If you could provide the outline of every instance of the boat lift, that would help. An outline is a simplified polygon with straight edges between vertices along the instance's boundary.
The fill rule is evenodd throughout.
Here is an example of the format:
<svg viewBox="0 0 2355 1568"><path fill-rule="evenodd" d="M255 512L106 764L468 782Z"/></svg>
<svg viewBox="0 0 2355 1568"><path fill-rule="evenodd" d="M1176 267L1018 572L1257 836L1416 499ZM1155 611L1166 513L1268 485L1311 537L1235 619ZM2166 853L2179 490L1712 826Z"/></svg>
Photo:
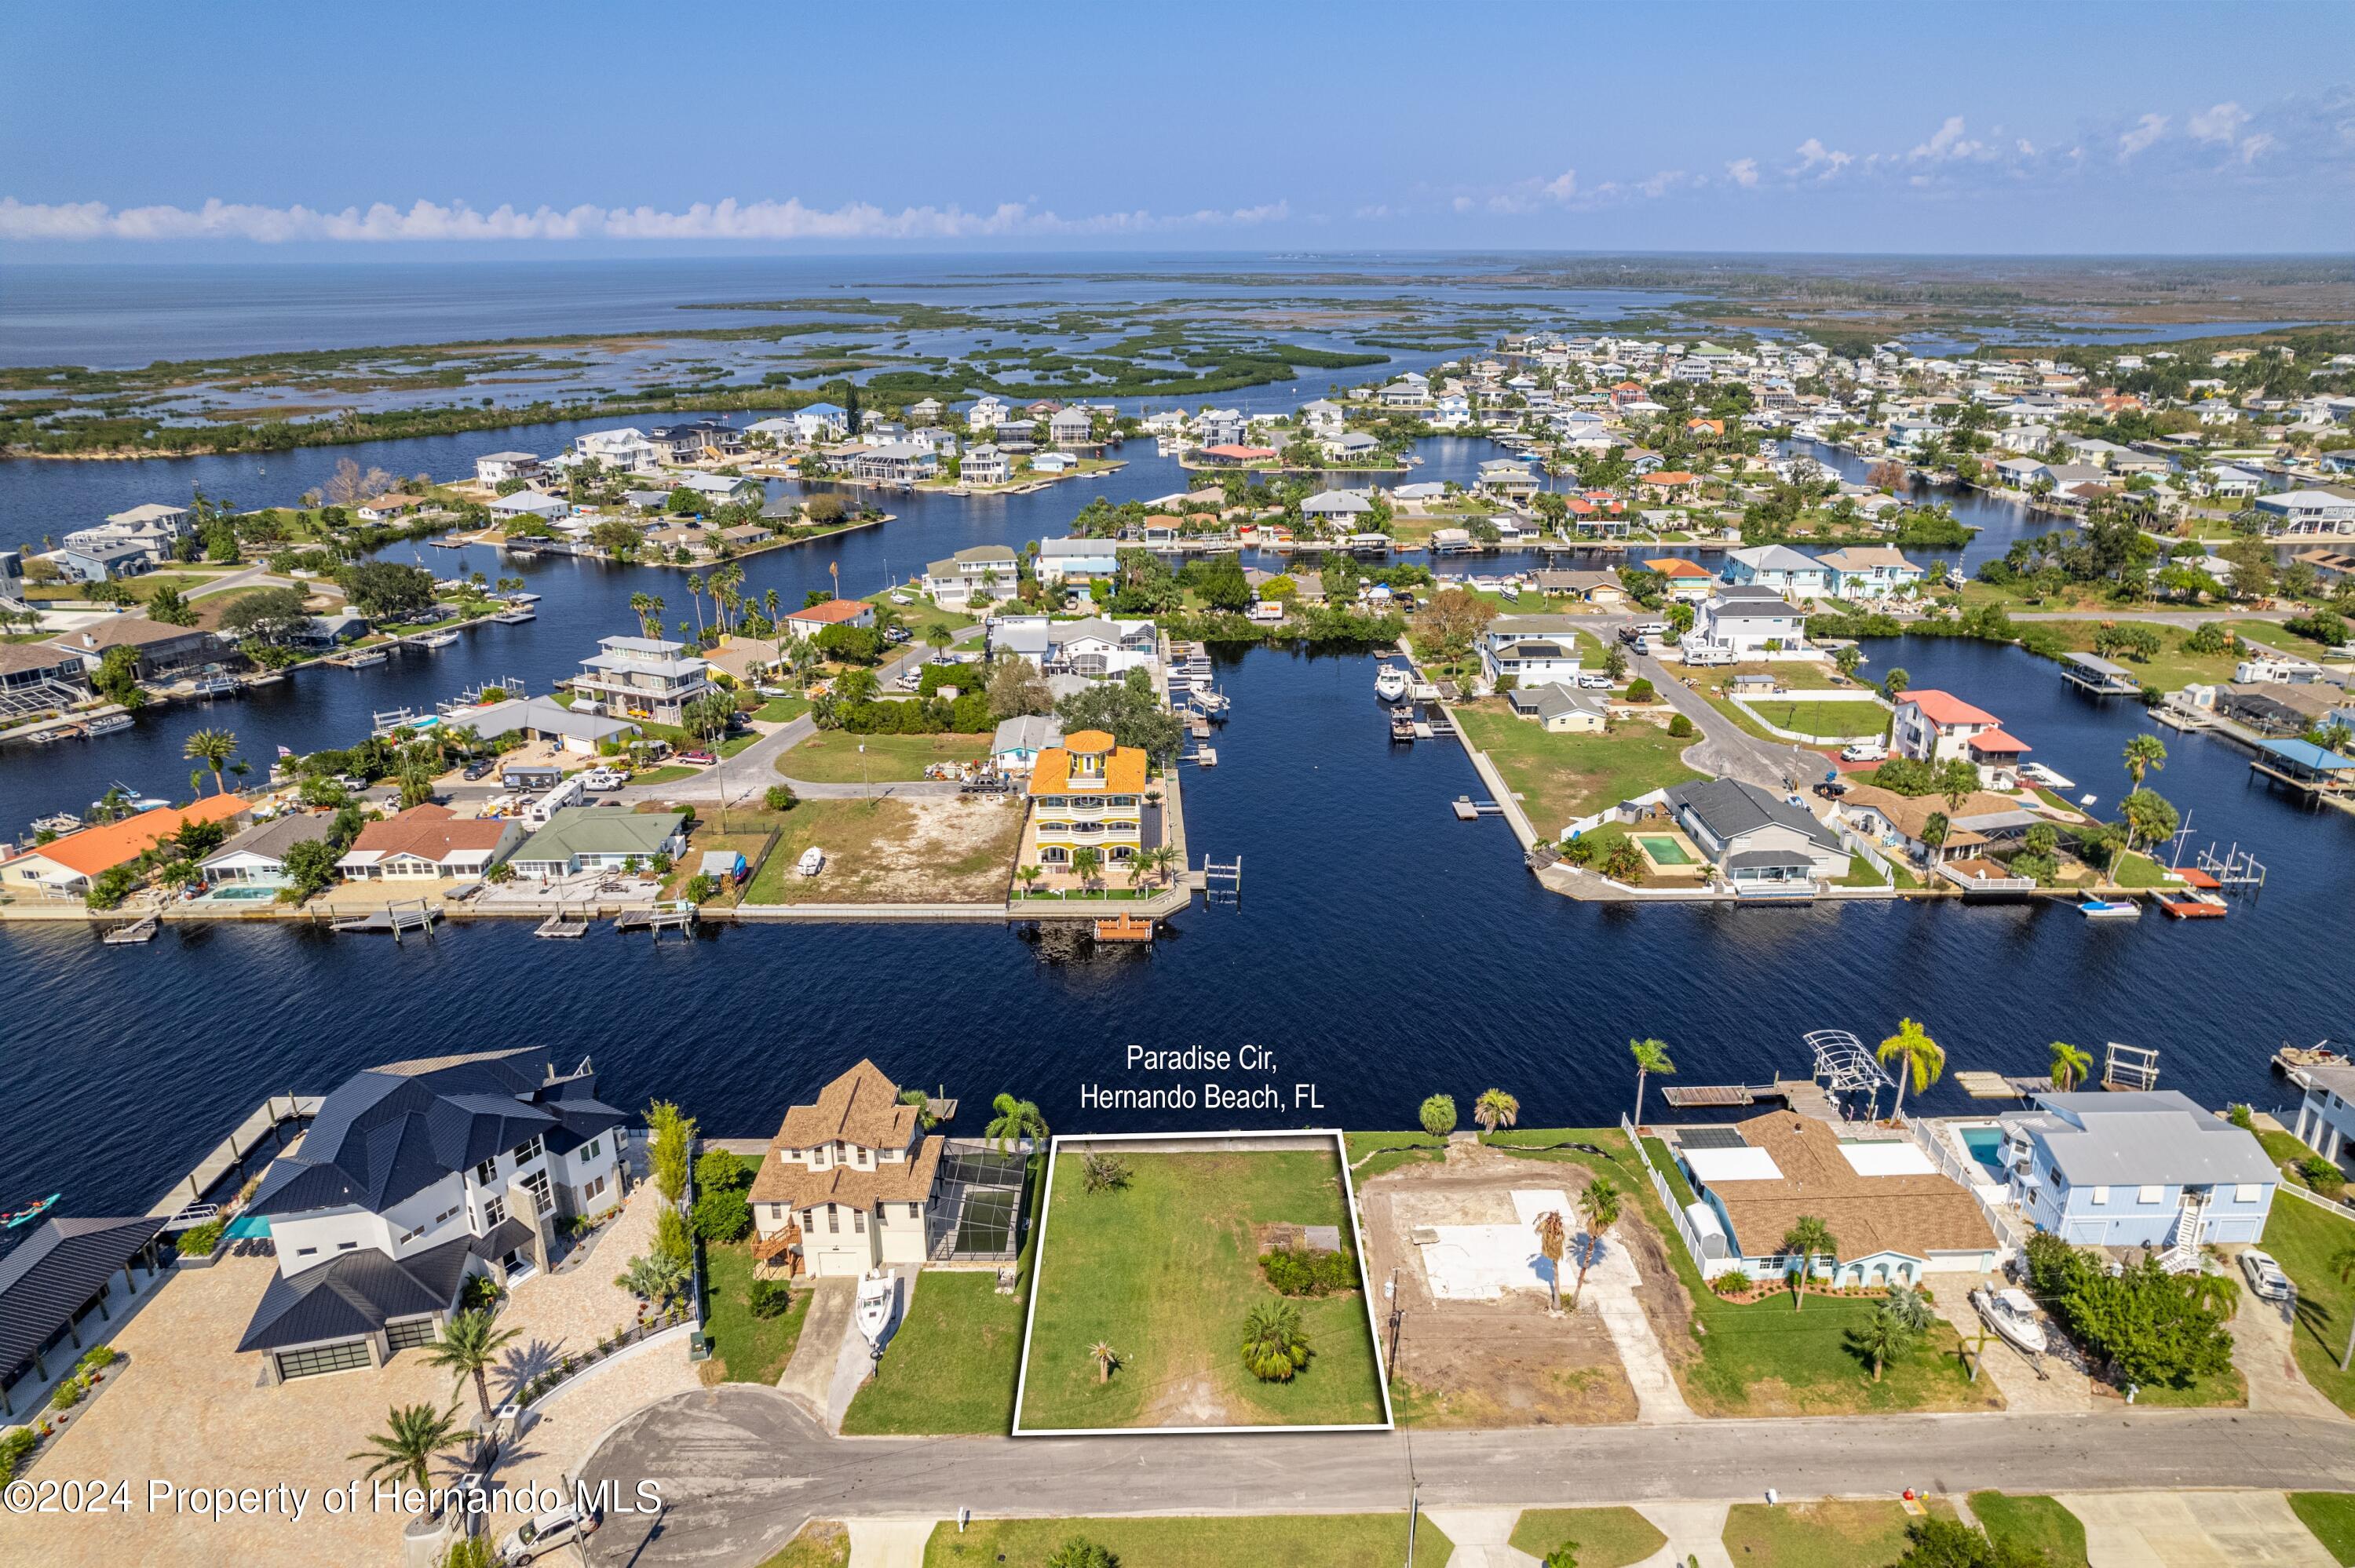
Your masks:
<svg viewBox="0 0 2355 1568"><path fill-rule="evenodd" d="M1231 863L1222 865L1211 860L1206 853L1200 874L1207 904L1221 904L1239 906L1241 885L1241 855L1237 856Z"/></svg>
<svg viewBox="0 0 2355 1568"><path fill-rule="evenodd" d="M2109 1042L2105 1049L2101 1084L2105 1089L2122 1092L2139 1092L2155 1090L2158 1080L2158 1051Z"/></svg>
<svg viewBox="0 0 2355 1568"><path fill-rule="evenodd" d="M2211 874L2220 887L2227 891L2254 891L2262 888L2266 877L2266 866L2251 852L2241 852L2235 841L2222 856L2217 855L2213 842L2196 856L2198 868Z"/></svg>
<svg viewBox="0 0 2355 1568"><path fill-rule="evenodd" d="M1837 1107L1844 1095L1863 1091L1868 1097L1867 1122L1877 1120L1878 1095L1884 1087L1895 1091L1896 1082L1870 1050L1852 1033L1842 1030L1817 1030L1802 1037L1811 1052L1813 1065L1812 1076Z"/></svg>

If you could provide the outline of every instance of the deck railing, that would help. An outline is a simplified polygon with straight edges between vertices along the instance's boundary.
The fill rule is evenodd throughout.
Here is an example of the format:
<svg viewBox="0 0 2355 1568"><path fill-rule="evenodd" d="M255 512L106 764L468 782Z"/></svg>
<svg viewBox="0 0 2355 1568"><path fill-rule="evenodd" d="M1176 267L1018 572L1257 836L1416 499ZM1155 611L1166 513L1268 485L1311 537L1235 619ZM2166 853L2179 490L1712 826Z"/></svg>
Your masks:
<svg viewBox="0 0 2355 1568"><path fill-rule="evenodd" d="M2004 1247L2016 1251L2024 1246L2027 1234L2025 1224L2018 1213L2008 1205L1991 1202L1981 1191L1981 1181L1975 1178L1964 1157L1925 1122L1917 1118L1907 1121L1907 1131L1913 1141L1931 1158L1941 1172L1971 1194Z"/></svg>

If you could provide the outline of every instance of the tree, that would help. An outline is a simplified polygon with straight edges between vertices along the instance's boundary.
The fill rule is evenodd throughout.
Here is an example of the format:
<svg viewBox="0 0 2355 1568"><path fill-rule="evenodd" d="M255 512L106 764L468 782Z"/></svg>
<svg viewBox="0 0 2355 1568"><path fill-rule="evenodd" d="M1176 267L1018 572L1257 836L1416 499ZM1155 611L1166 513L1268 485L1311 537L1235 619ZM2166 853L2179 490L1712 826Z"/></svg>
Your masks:
<svg viewBox="0 0 2355 1568"><path fill-rule="evenodd" d="M208 728L192 733L184 743L183 758L200 761L209 768L213 775L217 793L226 793L222 777L227 764L238 748L235 733Z"/></svg>
<svg viewBox="0 0 2355 1568"><path fill-rule="evenodd" d="M1154 693L1150 677L1143 669L1130 670L1119 683L1099 682L1058 702L1054 709L1067 734L1092 728L1111 734L1116 745L1144 750L1151 759L1165 761L1176 755L1184 740L1184 726Z"/></svg>
<svg viewBox="0 0 2355 1568"><path fill-rule="evenodd" d="M1091 1152L1084 1156L1082 1163L1082 1181L1084 1190L1092 1193L1125 1190L1133 1174L1126 1162L1116 1156L1101 1152Z"/></svg>
<svg viewBox="0 0 2355 1568"><path fill-rule="evenodd" d="M1813 1272L1814 1262L1820 1255L1837 1263L1837 1240L1824 1221L1814 1215L1801 1214L1781 1239L1781 1251L1786 1256L1796 1256L1799 1261L1799 1268L1790 1276L1796 1311L1803 1309L1805 1284Z"/></svg>
<svg viewBox="0 0 2355 1568"><path fill-rule="evenodd" d="M1933 864L1940 858L1938 853L1950 835L1951 822L1945 813L1934 811L1926 818L1921 832L1922 841L1933 853Z"/></svg>
<svg viewBox="0 0 2355 1568"><path fill-rule="evenodd" d="M681 709L681 725L689 734L708 744L715 744L724 737L733 724L737 709L733 699L724 692L712 691L689 700Z"/></svg>
<svg viewBox="0 0 2355 1568"><path fill-rule="evenodd" d="M1426 1133L1433 1138L1446 1138L1457 1125L1457 1111L1452 1097L1444 1094L1434 1094L1424 1100L1420 1107L1419 1119Z"/></svg>
<svg viewBox="0 0 2355 1568"><path fill-rule="evenodd" d="M1635 1109L1635 1123L1639 1125L1646 1079L1650 1074L1657 1073L1666 1075L1674 1075L1678 1069L1668 1056L1666 1043L1655 1037L1629 1041L1629 1049L1638 1069L1638 1083Z"/></svg>
<svg viewBox="0 0 2355 1568"><path fill-rule="evenodd" d="M1101 853L1093 847L1082 845L1072 852L1071 861L1071 870L1083 890L1090 888L1096 879L1102 864Z"/></svg>
<svg viewBox="0 0 2355 1568"><path fill-rule="evenodd" d="M1834 655L1834 663L1843 676L1852 677L1862 662L1862 654L1853 644L1844 644L1837 650Z"/></svg>
<svg viewBox="0 0 2355 1568"><path fill-rule="evenodd" d="M1909 1076L1916 1092L1923 1092L1943 1075L1946 1054L1911 1017L1902 1018L1899 1032L1884 1039L1876 1049L1877 1059L1882 1063L1899 1062L1896 1101L1892 1107L1892 1122L1902 1116L1902 1105Z"/></svg>
<svg viewBox="0 0 2355 1568"><path fill-rule="evenodd" d="M2054 1041L2050 1044L2050 1064L2051 1080L2058 1089L2067 1093L2081 1080L2093 1064L2090 1054L2065 1042Z"/></svg>
<svg viewBox="0 0 2355 1568"><path fill-rule="evenodd" d="M148 619L163 623L186 627L197 624L197 611L186 597L175 586L165 584L156 588L147 599L145 612Z"/></svg>
<svg viewBox="0 0 2355 1568"><path fill-rule="evenodd" d="M692 1206L690 1224L696 1234L708 1242L727 1243L740 1240L751 1227L751 1212L743 1188L733 1186L708 1186L699 1191Z"/></svg>
<svg viewBox="0 0 2355 1568"><path fill-rule="evenodd" d="M1892 705L1900 701L1910 685L1910 676L1907 671L1902 667L1893 667L1884 674L1882 684L1883 691Z"/></svg>
<svg viewBox="0 0 2355 1568"><path fill-rule="evenodd" d="M2131 852L2137 841L2154 847L2175 834L2179 821L2176 809L2162 796L2148 789L2137 789L2122 801L2122 814L2127 829L2126 849Z"/></svg>
<svg viewBox="0 0 2355 1568"><path fill-rule="evenodd" d="M1903 1313L1884 1303L1849 1334L1851 1349L1870 1361L1874 1383L1881 1382L1884 1366L1901 1361L1917 1345L1921 1333Z"/></svg>
<svg viewBox="0 0 2355 1568"><path fill-rule="evenodd" d="M1006 1150L1026 1140L1041 1143L1049 1137L1049 1128L1036 1103L1017 1098L1009 1093L999 1093L993 1101L994 1118L984 1130L994 1150Z"/></svg>
<svg viewBox="0 0 2355 1568"><path fill-rule="evenodd" d="M345 568L337 577L353 609L372 618L401 620L429 609L433 601L433 577L421 567L383 561L368 561Z"/></svg>
<svg viewBox="0 0 2355 1568"><path fill-rule="evenodd" d="M138 682L139 656L135 649L126 646L117 646L105 651L98 669L91 676L92 687L101 694L127 708L138 708L147 702L147 694Z"/></svg>
<svg viewBox="0 0 2355 1568"><path fill-rule="evenodd" d="M429 1467L434 1457L458 1445L463 1435L455 1420L455 1403L447 1411L438 1413L428 1404L389 1408L386 1431L367 1438L368 1447L347 1457L351 1459L371 1461L364 1476L370 1478L385 1475L413 1482L418 1490L431 1489Z"/></svg>
<svg viewBox="0 0 2355 1568"><path fill-rule="evenodd" d="M1090 1346L1088 1354L1097 1366L1100 1384L1108 1383L1113 1371L1119 1363L1118 1354L1108 1342L1099 1340Z"/></svg>
<svg viewBox="0 0 2355 1568"><path fill-rule="evenodd" d="M240 639L250 638L271 645L283 644L309 629L313 622L303 591L293 588L264 588L236 597L222 612L218 622L221 632Z"/></svg>
<svg viewBox="0 0 2355 1568"><path fill-rule="evenodd" d="M1945 760L1937 769L1935 789L1946 800L1950 812L1959 813L1971 796L1979 790L1981 780L1978 767L1966 758L1957 757Z"/></svg>
<svg viewBox="0 0 2355 1568"><path fill-rule="evenodd" d="M1463 658L1497 613L1491 605L1469 591L1449 588L1435 594L1413 620L1417 651L1426 659L1451 661Z"/></svg>
<svg viewBox="0 0 2355 1568"><path fill-rule="evenodd" d="M2162 740L2155 735L2146 733L2134 736L2126 745L2123 755L2124 766L2137 789L2142 787L2147 771L2163 769L2167 759L2167 749Z"/></svg>
<svg viewBox="0 0 2355 1568"><path fill-rule="evenodd" d="M488 1393L487 1373L501 1348L520 1336L520 1329L497 1330L488 1310L464 1311L448 1320L441 1339L427 1349L427 1363L453 1372L460 1384L472 1378L485 1424L493 1413Z"/></svg>
<svg viewBox="0 0 2355 1568"><path fill-rule="evenodd" d="M1580 1252L1580 1262L1572 1305L1575 1309L1589 1268L1600 1254L1605 1237L1620 1217L1624 1193L1608 1175L1596 1174L1576 1200L1585 1228L1585 1242Z"/></svg>
<svg viewBox="0 0 2355 1568"><path fill-rule="evenodd" d="M1110 1550L1083 1537L1076 1535L1066 1539L1048 1558L1044 1568L1120 1568L1119 1560Z"/></svg>
<svg viewBox="0 0 2355 1568"><path fill-rule="evenodd" d="M645 535L637 525L619 518L610 518L593 524L587 535L588 542L615 560L627 561L634 559L645 543Z"/></svg>
<svg viewBox="0 0 2355 1568"><path fill-rule="evenodd" d="M1297 1306L1290 1300L1263 1301L1252 1308L1245 1321L1241 1357L1247 1371L1261 1382L1290 1382L1314 1354Z"/></svg>
<svg viewBox="0 0 2355 1568"><path fill-rule="evenodd" d="M1539 1240L1541 1255L1549 1260L1548 1281L1550 1295L1550 1311L1561 1312L1559 1277L1567 1248L1568 1234L1563 1215L1558 1211L1550 1210L1539 1215L1534 1223L1534 1230Z"/></svg>
<svg viewBox="0 0 2355 1568"><path fill-rule="evenodd" d="M999 659L991 670L986 687L990 715L1001 721L1018 716L1050 714L1055 708L1052 689L1026 658L1010 654Z"/></svg>
<svg viewBox="0 0 2355 1568"><path fill-rule="evenodd" d="M1483 1092L1475 1102L1475 1120L1487 1131L1492 1133L1500 1126L1509 1127L1517 1122L1519 1107L1516 1097L1503 1090L1492 1087Z"/></svg>
<svg viewBox="0 0 2355 1568"><path fill-rule="evenodd" d="M654 1252L632 1257L623 1272L614 1277L614 1285L659 1308L677 1299L687 1287L689 1266L688 1261L659 1248Z"/></svg>

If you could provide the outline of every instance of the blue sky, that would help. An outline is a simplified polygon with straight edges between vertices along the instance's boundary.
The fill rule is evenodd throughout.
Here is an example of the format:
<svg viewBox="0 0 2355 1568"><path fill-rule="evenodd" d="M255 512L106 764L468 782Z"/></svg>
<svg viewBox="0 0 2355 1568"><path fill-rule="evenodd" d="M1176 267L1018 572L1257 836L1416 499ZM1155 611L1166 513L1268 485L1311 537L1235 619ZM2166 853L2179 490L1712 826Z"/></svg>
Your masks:
<svg viewBox="0 0 2355 1568"><path fill-rule="evenodd" d="M1565 249L1913 252L2339 251L2355 233L2355 5L1360 5L731 7L392 5L10 6L0 22L0 255L16 261L964 250Z"/></svg>

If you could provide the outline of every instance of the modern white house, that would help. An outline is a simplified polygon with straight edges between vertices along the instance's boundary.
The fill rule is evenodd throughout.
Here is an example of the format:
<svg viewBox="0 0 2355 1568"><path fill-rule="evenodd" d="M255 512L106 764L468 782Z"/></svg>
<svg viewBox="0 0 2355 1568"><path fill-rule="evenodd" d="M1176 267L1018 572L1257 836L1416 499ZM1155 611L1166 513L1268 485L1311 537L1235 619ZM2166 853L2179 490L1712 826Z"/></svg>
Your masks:
<svg viewBox="0 0 2355 1568"><path fill-rule="evenodd" d="M2255 1243L2263 1233L2280 1173L2257 1139L2175 1090L2044 1094L2033 1096L2034 1109L2000 1116L2005 1139L2001 1151L2010 1198L2037 1227L2077 1245L2190 1250L2194 1266L2202 1243Z"/></svg>
<svg viewBox="0 0 2355 1568"><path fill-rule="evenodd" d="M2355 533L2355 497L2327 489L2307 489L2257 496L2251 504L2270 533L2282 535Z"/></svg>
<svg viewBox="0 0 2355 1568"><path fill-rule="evenodd" d="M2355 1144L2355 1067L2321 1065L2295 1068L2290 1077L2304 1091L2293 1131L2301 1142L2344 1169L2350 1158L2350 1146Z"/></svg>
<svg viewBox="0 0 2355 1568"><path fill-rule="evenodd" d="M599 1215L620 1202L623 1178L618 1136L624 1114L595 1098L595 1075L588 1059L560 1075L542 1048L527 1047L396 1063L361 1072L325 1097L298 1149L273 1160L242 1215L264 1221L279 1266L237 1350L260 1352L269 1383L381 1365L395 1353L435 1342L471 1275L511 1284L547 1266L561 1218Z"/></svg>
<svg viewBox="0 0 2355 1568"><path fill-rule="evenodd" d="M1050 586L1071 582L1086 583L1114 578L1119 571L1114 541L1074 536L1041 539L1034 568L1040 584Z"/></svg>
<svg viewBox="0 0 2355 1568"><path fill-rule="evenodd" d="M1762 657L1778 653L1808 654L1805 614L1771 590L1742 587L1718 593L1697 607L1695 626L1680 640L1689 655L1695 652L1729 653L1738 658Z"/></svg>
<svg viewBox="0 0 2355 1568"><path fill-rule="evenodd" d="M994 485L1007 482L1011 473L1010 461L1000 448L993 443L984 441L970 448L959 461L959 481L967 485Z"/></svg>
<svg viewBox="0 0 2355 1568"><path fill-rule="evenodd" d="M762 1264L798 1276L858 1277L879 1266L921 1266L931 1256L929 1216L935 1208L944 1139L922 1132L923 1107L901 1102L900 1089L865 1059L823 1088L814 1105L791 1107L766 1150L749 1191L755 1228L754 1256Z"/></svg>
<svg viewBox="0 0 2355 1568"><path fill-rule="evenodd" d="M1091 680L1121 678L1131 669L1154 670L1158 662L1158 630L1152 620L1093 617L1059 621L1044 616L1003 616L991 621L987 638L990 654L1011 653L1029 660L1044 675L1070 674Z"/></svg>
<svg viewBox="0 0 2355 1568"><path fill-rule="evenodd" d="M572 679L576 709L614 718L647 720L676 726L681 723L685 705L715 688L709 677L709 665L699 657L688 655L682 642L633 636L613 636L599 640L599 653L582 662L581 673Z"/></svg>
<svg viewBox="0 0 2355 1568"><path fill-rule="evenodd" d="M512 481L531 481L542 471L542 465L538 457L528 452L505 451L478 456L474 461L476 482L486 487Z"/></svg>
<svg viewBox="0 0 2355 1568"><path fill-rule="evenodd" d="M994 601L1013 597L1018 584L1018 564L1014 550L1005 546L975 546L959 551L950 557L928 564L922 586L942 609L963 610L979 595L985 593Z"/></svg>
<svg viewBox="0 0 2355 1568"><path fill-rule="evenodd" d="M1531 685L1552 682L1575 682L1584 664L1579 641L1582 625L1593 624L1582 617L1555 614L1498 616L1482 632L1478 646L1484 676L1492 688L1506 675L1513 676L1518 684Z"/></svg>

